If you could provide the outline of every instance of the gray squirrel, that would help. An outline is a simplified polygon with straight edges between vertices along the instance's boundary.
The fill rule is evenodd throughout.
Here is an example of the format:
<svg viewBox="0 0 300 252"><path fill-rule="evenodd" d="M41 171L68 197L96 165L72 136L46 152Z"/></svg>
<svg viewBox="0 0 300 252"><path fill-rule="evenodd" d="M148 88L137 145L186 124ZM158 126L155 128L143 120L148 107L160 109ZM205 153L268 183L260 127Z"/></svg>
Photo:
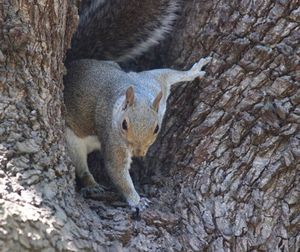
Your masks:
<svg viewBox="0 0 300 252"><path fill-rule="evenodd" d="M180 71L168 69L158 69L140 72L124 72L115 61L103 61L92 59L81 59L80 55L77 60L69 62L67 68L67 74L64 79L65 86L64 95L66 110L66 138L68 151L76 170L76 174L82 183L84 187L101 189L89 171L87 161L87 155L94 150L101 150L107 172L113 182L132 208L144 209L149 201L145 198L141 198L136 191L129 173L132 156L145 156L149 147L153 144L160 130L166 108L167 100L170 93L171 86L179 82L191 81L198 77L203 77L205 73L202 69L212 58L203 58L188 71ZM165 1L157 1L145 0L144 4L156 2L155 8L165 9L169 8L167 20L172 20L177 2L173 0ZM137 56L137 50L128 45L123 52L123 56L117 52L116 57L110 57L118 62ZM96 0L89 3L86 11L95 13L97 3L101 5L112 1ZM171 22L161 22L162 27L156 26L160 30L165 32L170 29ZM80 30L85 25L88 14L83 13L79 25ZM105 57L103 51L94 57L102 57L106 58L112 53L109 48ZM143 41L150 41L153 34L149 33ZM75 37L75 44L79 44L80 36L78 33ZM127 1L139 7L138 0ZM102 19L97 12L97 20ZM156 36L154 40L163 38L162 34L160 38ZM154 44L149 43L147 48ZM73 53L78 49L73 49Z"/></svg>

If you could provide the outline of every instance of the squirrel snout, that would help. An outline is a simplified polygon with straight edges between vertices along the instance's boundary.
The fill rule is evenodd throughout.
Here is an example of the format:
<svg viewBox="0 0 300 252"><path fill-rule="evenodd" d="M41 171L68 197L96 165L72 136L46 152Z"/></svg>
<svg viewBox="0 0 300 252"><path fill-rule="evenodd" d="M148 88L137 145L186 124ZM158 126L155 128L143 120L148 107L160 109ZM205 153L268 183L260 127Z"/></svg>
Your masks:
<svg viewBox="0 0 300 252"><path fill-rule="evenodd" d="M147 149L137 148L135 149L134 150L133 155L137 157L144 157L146 155L147 151Z"/></svg>

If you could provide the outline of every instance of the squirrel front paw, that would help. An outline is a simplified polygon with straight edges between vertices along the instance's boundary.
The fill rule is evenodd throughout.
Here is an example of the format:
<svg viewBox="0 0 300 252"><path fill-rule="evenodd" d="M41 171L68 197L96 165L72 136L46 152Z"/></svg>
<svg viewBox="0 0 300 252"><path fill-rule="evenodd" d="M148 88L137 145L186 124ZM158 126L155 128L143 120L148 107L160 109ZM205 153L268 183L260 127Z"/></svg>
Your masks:
<svg viewBox="0 0 300 252"><path fill-rule="evenodd" d="M137 210L138 209L140 211L142 211L146 209L149 205L151 201L148 199L144 197L142 197L137 205L133 206L132 207L133 210Z"/></svg>
<svg viewBox="0 0 300 252"><path fill-rule="evenodd" d="M138 194L133 195L135 196L130 197L127 200L128 203L132 210L137 210L138 208L138 211L142 211L144 210L149 206L150 200L144 197L141 198Z"/></svg>
<svg viewBox="0 0 300 252"><path fill-rule="evenodd" d="M203 77L205 75L205 71L202 71L202 68L209 63L212 59L212 57L208 57L204 58L201 58L198 62L194 64L190 71L191 71L192 74L196 77Z"/></svg>

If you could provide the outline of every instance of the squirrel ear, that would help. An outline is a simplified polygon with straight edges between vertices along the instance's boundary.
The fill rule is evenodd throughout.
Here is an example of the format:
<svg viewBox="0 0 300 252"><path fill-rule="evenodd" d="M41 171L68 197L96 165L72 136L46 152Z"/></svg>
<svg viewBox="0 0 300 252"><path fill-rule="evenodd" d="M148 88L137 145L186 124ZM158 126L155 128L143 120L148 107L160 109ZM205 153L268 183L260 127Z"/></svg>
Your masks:
<svg viewBox="0 0 300 252"><path fill-rule="evenodd" d="M154 100L152 106L155 111L158 112L159 106L162 96L162 91L160 91Z"/></svg>
<svg viewBox="0 0 300 252"><path fill-rule="evenodd" d="M134 90L132 86L130 86L126 91L126 97L124 109L128 108L126 107L128 106L132 106L134 102Z"/></svg>

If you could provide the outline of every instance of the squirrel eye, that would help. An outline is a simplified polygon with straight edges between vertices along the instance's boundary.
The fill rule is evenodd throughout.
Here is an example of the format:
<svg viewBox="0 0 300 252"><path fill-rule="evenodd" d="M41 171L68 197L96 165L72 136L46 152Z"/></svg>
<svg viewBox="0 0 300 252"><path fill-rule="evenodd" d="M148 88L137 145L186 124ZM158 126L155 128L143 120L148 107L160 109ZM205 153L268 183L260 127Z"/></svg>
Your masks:
<svg viewBox="0 0 300 252"><path fill-rule="evenodd" d="M127 132L128 128L127 121L125 120L123 120L122 125L123 130L126 130Z"/></svg>
<svg viewBox="0 0 300 252"><path fill-rule="evenodd" d="M159 126L157 125L154 131L154 134L157 134L159 129Z"/></svg>

